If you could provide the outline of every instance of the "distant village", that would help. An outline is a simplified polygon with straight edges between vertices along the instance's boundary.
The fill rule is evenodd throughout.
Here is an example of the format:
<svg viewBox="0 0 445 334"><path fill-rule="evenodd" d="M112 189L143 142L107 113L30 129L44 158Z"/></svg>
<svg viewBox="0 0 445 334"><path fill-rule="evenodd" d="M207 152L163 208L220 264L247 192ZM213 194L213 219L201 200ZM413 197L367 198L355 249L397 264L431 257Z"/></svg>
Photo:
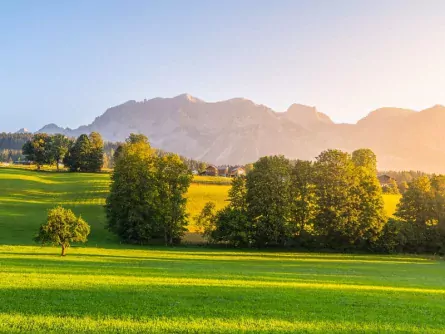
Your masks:
<svg viewBox="0 0 445 334"><path fill-rule="evenodd" d="M204 171L198 172L197 170L193 170L194 175L212 176L229 177L237 177L246 175L246 171L244 167L240 166L233 167L223 166L208 165ZM392 186L397 181L393 178L385 174L378 175L378 180L382 188L388 188Z"/></svg>
<svg viewBox="0 0 445 334"><path fill-rule="evenodd" d="M194 175L217 176L224 177L236 177L243 176L247 173L246 172L245 168L240 166L234 167L222 166L218 167L214 165L208 165L204 171L200 172L199 172L195 170L193 172Z"/></svg>

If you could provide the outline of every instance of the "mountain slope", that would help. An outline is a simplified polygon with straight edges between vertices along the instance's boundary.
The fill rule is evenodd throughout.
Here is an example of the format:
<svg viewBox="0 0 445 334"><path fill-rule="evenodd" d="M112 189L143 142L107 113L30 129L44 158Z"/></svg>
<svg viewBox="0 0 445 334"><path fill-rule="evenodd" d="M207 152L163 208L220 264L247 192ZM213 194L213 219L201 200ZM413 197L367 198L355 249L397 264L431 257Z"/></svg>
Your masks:
<svg viewBox="0 0 445 334"><path fill-rule="evenodd" d="M148 136L153 146L194 158L218 164L240 164L255 161L261 156L273 154L284 154L290 158L313 159L323 150L330 148L336 148L348 151L363 147L369 147L375 151L379 159L379 169L417 169L429 172L445 172L445 133L441 130L445 123L445 107L437 106L418 112L406 109L390 108L382 108L372 112L356 124L336 124L326 115L319 112L313 107L295 104L289 107L287 111L278 113L267 107L242 98L209 103L186 94L170 98L156 98L139 102L132 101L110 108L89 125L75 129L61 128L54 124L47 125L38 132L59 133L75 136L93 131L99 131L107 141L122 141L131 133L142 133Z"/></svg>

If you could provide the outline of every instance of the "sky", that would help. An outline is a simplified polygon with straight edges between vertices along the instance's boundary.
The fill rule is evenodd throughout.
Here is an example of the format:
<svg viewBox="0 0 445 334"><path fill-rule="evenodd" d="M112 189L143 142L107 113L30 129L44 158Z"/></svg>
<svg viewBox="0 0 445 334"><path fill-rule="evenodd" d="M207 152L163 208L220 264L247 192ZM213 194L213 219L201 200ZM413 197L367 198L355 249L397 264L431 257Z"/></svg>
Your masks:
<svg viewBox="0 0 445 334"><path fill-rule="evenodd" d="M0 131L16 131L24 126L34 132L49 122L73 128L90 123L108 108L130 100L140 100L158 97L172 97L186 92L207 102L243 97L283 112L293 103L308 104L327 114L336 122L354 123L374 109L382 107L400 107L418 110L445 103L445 0L371 0L284 1L241 0L209 1L90 0L62 1L15 0L0 2Z"/></svg>

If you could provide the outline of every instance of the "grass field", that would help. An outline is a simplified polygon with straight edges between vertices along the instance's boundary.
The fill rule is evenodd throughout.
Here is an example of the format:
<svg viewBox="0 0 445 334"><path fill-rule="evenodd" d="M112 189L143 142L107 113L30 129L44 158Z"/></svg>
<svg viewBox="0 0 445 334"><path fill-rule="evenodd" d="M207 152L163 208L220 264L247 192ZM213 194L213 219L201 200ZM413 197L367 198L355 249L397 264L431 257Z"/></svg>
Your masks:
<svg viewBox="0 0 445 334"><path fill-rule="evenodd" d="M209 332L354 333L445 333L445 263L417 257L367 256L227 251L191 248L171 249L162 248L126 249L70 248L66 258L58 257L59 249L22 246L0 246L0 332L11 333L34 332L117 332L122 333L141 332L176 333Z"/></svg>
<svg viewBox="0 0 445 334"><path fill-rule="evenodd" d="M263 333L271 332L292 333L445 333L445 264L444 260L410 256L384 256L216 250L204 248L166 248L130 247L122 245L104 229L105 220L103 207L109 184L109 174L80 174L35 172L17 169L0 168L0 245L0 304L0 333L90 332L97 333L147 333L240 332ZM60 249L51 247L19 246L32 244L32 236L46 216L46 209L60 203L82 215L93 228L87 247L71 247L66 258L59 257ZM197 214L208 200L213 200L220 208L224 205L229 185L223 180L211 182L205 178L196 178L188 193L188 209L192 216ZM397 196L385 196L386 210L392 213L398 200Z"/></svg>

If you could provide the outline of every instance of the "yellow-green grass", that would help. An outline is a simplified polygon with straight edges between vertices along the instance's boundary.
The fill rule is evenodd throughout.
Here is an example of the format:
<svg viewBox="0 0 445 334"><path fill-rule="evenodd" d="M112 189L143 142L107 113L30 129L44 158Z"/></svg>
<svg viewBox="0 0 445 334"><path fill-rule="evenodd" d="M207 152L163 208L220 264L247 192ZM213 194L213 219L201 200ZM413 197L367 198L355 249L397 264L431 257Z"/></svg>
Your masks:
<svg viewBox="0 0 445 334"><path fill-rule="evenodd" d="M218 332L227 333L239 332L262 333L272 332L289 333L301 332L310 333L445 333L445 262L413 256L382 256L284 253L247 251L228 251L187 248L177 249L155 248L114 249L86 248L70 248L66 258L58 257L59 249L50 247L0 246L0 332L9 333L38 332L54 332L73 333L78 332L143 333L147 332L168 333Z"/></svg>
<svg viewBox="0 0 445 334"><path fill-rule="evenodd" d="M211 201L215 203L217 209L220 209L227 205L227 201L228 191L231 187L228 185L204 184L192 183L189 189L187 196L188 200L187 207L188 212L192 219L189 228L190 231L194 231L194 219L201 211L204 206L207 202Z"/></svg>
<svg viewBox="0 0 445 334"><path fill-rule="evenodd" d="M401 195L388 194L384 194L383 196L385 205L385 210L388 216L392 216L395 213L398 202L399 203L401 196Z"/></svg>
<svg viewBox="0 0 445 334"><path fill-rule="evenodd" d="M228 177L214 176L205 176L195 175L193 178L193 182L195 183L210 184L229 185L231 184L232 178Z"/></svg>

